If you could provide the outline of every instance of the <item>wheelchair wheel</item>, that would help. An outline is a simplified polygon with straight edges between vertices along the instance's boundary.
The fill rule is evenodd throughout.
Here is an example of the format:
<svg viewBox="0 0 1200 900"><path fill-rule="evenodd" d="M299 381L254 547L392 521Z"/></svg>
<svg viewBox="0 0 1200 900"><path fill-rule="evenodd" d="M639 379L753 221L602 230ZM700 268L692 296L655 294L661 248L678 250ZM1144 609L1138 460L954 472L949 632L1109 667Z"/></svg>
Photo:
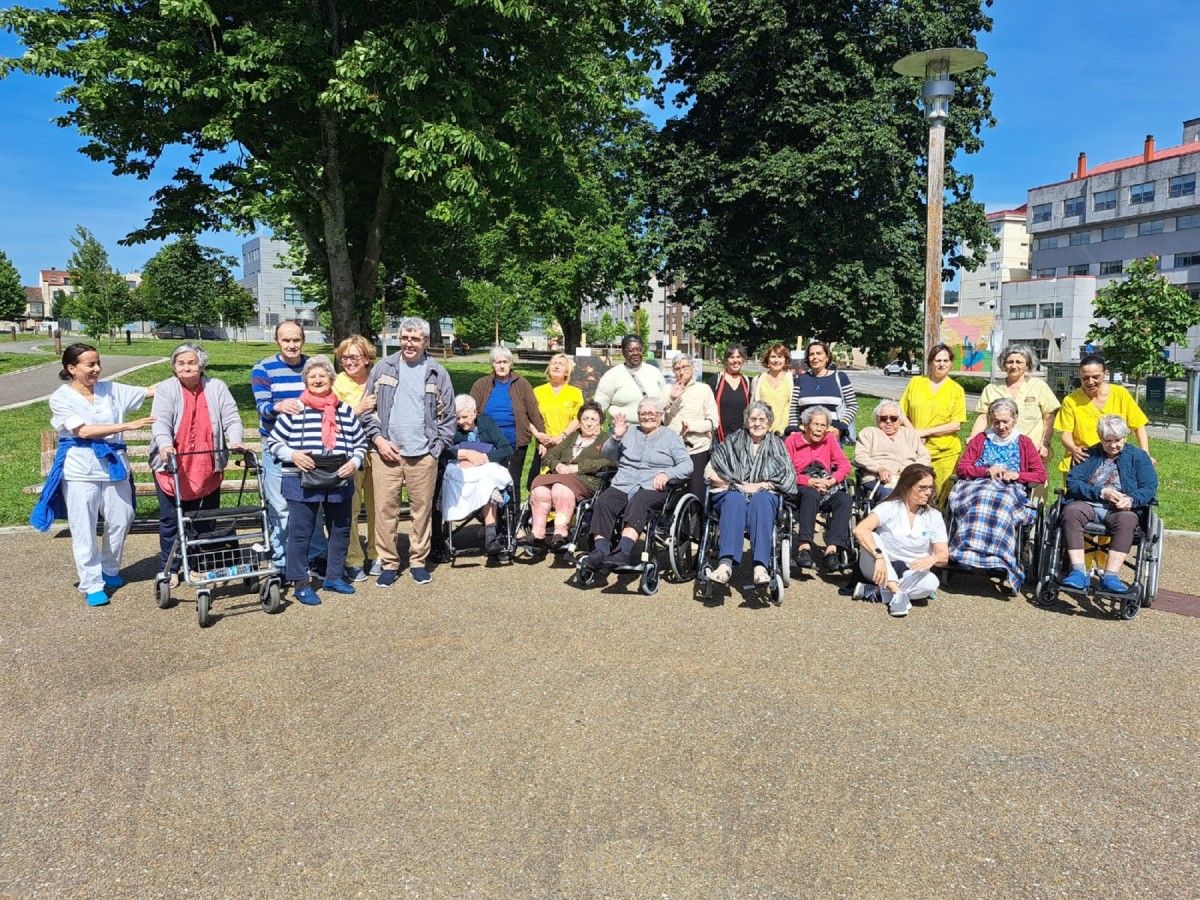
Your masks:
<svg viewBox="0 0 1200 900"><path fill-rule="evenodd" d="M1034 603L1040 607L1047 607L1057 600L1059 591L1057 579L1052 576L1045 576L1037 582L1033 596Z"/></svg>
<svg viewBox="0 0 1200 900"><path fill-rule="evenodd" d="M698 559L698 546L701 533L701 523L702 509L699 501L693 494L684 494L675 508L668 531L667 539L668 559L672 577L678 582L690 580L695 577ZM657 590L657 574L654 589Z"/></svg>
<svg viewBox="0 0 1200 900"><path fill-rule="evenodd" d="M657 563L651 561L646 563L641 575L639 586L640 591L647 596L653 596L658 592L660 578Z"/></svg>
<svg viewBox="0 0 1200 900"><path fill-rule="evenodd" d="M777 532L777 546L778 572L781 577L784 589L790 585L791 577L792 553L792 534L793 522L790 510L784 506Z"/></svg>
<svg viewBox="0 0 1200 900"><path fill-rule="evenodd" d="M1127 593L1121 597L1120 603L1119 614L1121 619L1127 621L1133 619L1141 607L1141 593L1135 586L1131 586Z"/></svg>
<svg viewBox="0 0 1200 900"><path fill-rule="evenodd" d="M1056 504L1050 515L1046 517L1043 526L1044 543L1040 555L1037 575L1039 582L1050 576L1057 577L1062 563L1062 536L1058 513L1059 505Z"/></svg>
<svg viewBox="0 0 1200 900"><path fill-rule="evenodd" d="M1163 536L1163 523L1152 508L1149 513L1148 535L1144 543L1144 547L1146 551L1146 574L1143 580L1144 588L1141 605L1147 608L1151 607L1156 598L1162 558Z"/></svg>
<svg viewBox="0 0 1200 900"><path fill-rule="evenodd" d="M778 607L782 605L785 587L786 586L783 578L781 572L777 572L772 579L768 589L767 595L769 600L774 606Z"/></svg>

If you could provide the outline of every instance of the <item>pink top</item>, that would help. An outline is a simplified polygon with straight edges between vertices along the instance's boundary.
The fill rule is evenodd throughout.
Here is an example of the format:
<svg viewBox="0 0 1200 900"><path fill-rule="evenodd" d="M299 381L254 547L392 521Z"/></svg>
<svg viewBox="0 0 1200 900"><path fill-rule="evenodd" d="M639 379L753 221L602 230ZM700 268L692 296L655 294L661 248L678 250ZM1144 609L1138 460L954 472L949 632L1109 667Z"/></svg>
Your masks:
<svg viewBox="0 0 1200 900"><path fill-rule="evenodd" d="M821 464L838 483L844 482L850 471L850 464L839 443L837 430L831 429L819 443L815 444L810 443L802 431L794 432L786 438L784 443L790 458L797 472L797 485L805 486L810 483L810 477L801 473L811 464L815 462Z"/></svg>
<svg viewBox="0 0 1200 900"><path fill-rule="evenodd" d="M183 500L192 500L206 496L218 489L224 473L214 467L214 436L206 399L201 386L194 390L182 387L183 412L174 443L176 451L180 453L198 453L194 456L180 457L177 461L179 465L180 485ZM173 476L160 470L155 475L158 486L169 496L174 496Z"/></svg>

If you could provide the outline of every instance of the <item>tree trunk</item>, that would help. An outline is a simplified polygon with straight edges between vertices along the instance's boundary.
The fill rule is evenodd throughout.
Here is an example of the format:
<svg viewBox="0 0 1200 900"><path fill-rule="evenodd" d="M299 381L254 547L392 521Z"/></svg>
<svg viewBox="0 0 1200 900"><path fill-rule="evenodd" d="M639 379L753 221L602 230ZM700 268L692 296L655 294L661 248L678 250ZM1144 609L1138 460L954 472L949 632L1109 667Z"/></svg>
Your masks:
<svg viewBox="0 0 1200 900"><path fill-rule="evenodd" d="M430 332L430 345L443 345L445 342L441 327L441 320L439 316L431 315L429 320Z"/></svg>
<svg viewBox="0 0 1200 900"><path fill-rule="evenodd" d="M562 330L563 352L569 355L573 355L581 344L582 330L581 314L576 312L569 316L561 317L558 320Z"/></svg>

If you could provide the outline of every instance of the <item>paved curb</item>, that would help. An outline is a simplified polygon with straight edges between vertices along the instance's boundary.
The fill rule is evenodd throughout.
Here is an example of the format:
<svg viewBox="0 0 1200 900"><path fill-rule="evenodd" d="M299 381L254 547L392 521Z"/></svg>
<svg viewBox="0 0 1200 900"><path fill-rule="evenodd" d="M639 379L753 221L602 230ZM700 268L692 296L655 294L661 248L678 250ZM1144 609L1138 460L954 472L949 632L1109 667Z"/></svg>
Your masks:
<svg viewBox="0 0 1200 900"><path fill-rule="evenodd" d="M101 379L103 381L109 381L150 366L167 362L169 358L161 357L154 360L124 369ZM0 406L0 411L19 408L47 400L52 394L47 394L35 398ZM19 371L28 371L35 368L40 368L46 364L42 364ZM6 373L6 376L17 374L18 373Z"/></svg>

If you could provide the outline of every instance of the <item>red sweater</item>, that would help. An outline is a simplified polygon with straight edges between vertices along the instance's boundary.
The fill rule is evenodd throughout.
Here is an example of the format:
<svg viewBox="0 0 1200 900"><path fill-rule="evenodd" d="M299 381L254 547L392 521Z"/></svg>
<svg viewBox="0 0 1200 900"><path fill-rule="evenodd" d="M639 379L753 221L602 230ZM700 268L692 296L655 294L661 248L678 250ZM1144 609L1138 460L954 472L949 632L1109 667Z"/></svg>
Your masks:
<svg viewBox="0 0 1200 900"><path fill-rule="evenodd" d="M830 429L819 444L811 444L802 431L794 432L785 439L785 447L797 473L797 484L804 487L810 483L810 478L802 473L812 462L820 463L838 483L844 482L850 471L850 463L840 445L836 429Z"/></svg>
<svg viewBox="0 0 1200 900"><path fill-rule="evenodd" d="M1019 482L1027 484L1046 484L1047 476L1044 464L1036 447L1026 435L1022 434L1018 436L1020 460ZM970 439L955 467L955 474L960 478L977 478L986 476L986 470L975 465L981 458L986 440L986 431Z"/></svg>

